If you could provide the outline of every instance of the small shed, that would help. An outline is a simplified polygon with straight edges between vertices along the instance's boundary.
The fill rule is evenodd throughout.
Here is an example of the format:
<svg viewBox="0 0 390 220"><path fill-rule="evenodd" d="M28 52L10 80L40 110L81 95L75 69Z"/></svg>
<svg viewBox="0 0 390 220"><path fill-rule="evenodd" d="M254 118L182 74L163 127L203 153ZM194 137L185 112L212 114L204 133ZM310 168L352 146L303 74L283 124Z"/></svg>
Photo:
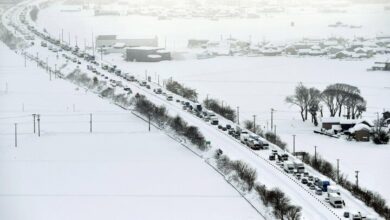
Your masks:
<svg viewBox="0 0 390 220"><path fill-rule="evenodd" d="M367 125L361 123L356 125L350 129L349 130L352 135L356 141L369 141L370 139L371 128Z"/></svg>
<svg viewBox="0 0 390 220"><path fill-rule="evenodd" d="M340 124L340 118L336 117L330 117L328 118L322 118L322 129L329 130L336 125L339 126Z"/></svg>

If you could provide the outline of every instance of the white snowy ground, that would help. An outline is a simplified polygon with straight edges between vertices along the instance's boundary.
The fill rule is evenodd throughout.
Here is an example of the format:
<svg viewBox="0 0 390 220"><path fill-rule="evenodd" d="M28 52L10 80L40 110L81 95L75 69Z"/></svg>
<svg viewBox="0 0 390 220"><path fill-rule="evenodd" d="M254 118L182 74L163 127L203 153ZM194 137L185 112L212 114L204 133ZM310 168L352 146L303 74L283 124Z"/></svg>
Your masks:
<svg viewBox="0 0 390 220"><path fill-rule="evenodd" d="M140 88L130 83L131 88L145 95L154 102L158 104L163 104L167 106L171 114L179 114L187 120L191 124L198 126L205 135L207 139L211 140L214 146L220 147L225 152L234 159L240 159L246 161L258 171L259 176L259 180L269 186L274 186L279 187L290 197L293 202L302 206L305 219L332 219L335 217L332 212L336 212L340 216L344 210L335 210L329 207L329 205L323 202L324 198L315 196L306 189L292 180L277 168L273 166L266 161L268 151L261 152L256 154L249 150L244 148L241 144L223 134L215 128L205 123L191 114L182 111L180 105L166 101L164 98L156 96L146 89ZM346 191L342 191L343 197L347 205L347 209L359 210L367 213L373 211L355 199ZM53 54L45 49L38 47L29 48L29 52L33 54L37 51L39 51L40 57L50 56L53 60ZM84 64L80 67L85 71L85 66ZM118 78L114 76L109 76L115 79ZM316 175L320 175L318 173L312 172ZM51 59L48 63L53 63Z"/></svg>
<svg viewBox="0 0 390 220"><path fill-rule="evenodd" d="M28 61L26 69L22 57L8 50L4 45L0 44L0 128L0 220L87 219L233 219L259 219L258 215L252 207L217 173L199 158L158 130L147 131L147 124L128 112L84 90L76 90L76 86L62 80L54 80L50 82L46 73ZM33 133L32 113L41 113L41 138ZM18 146L14 148L14 123L18 123ZM89 133L89 113L93 113L93 134ZM8 92L4 91L7 82Z"/></svg>
<svg viewBox="0 0 390 220"><path fill-rule="evenodd" d="M251 119L253 114L257 114L257 121L266 129L270 122L270 108L276 108L275 119L278 134L292 147L292 133L297 135L297 150L304 150L314 153L314 145L318 146L318 152L328 160L336 163L336 159L340 159L340 168L353 182L355 169L360 171L360 185L378 191L390 202L390 188L385 185L390 178L390 173L383 173L381 168L390 165L386 156L390 154L390 145L381 146L365 143L348 142L312 134L313 126L301 122L297 110L284 103L285 96L292 94L297 83L302 82L306 85L323 89L329 84L339 82L351 84L359 87L368 104L368 109L364 116L369 119L376 119L376 113L390 107L390 82L390 74L386 72L367 72L366 69L372 66L375 61L389 58L389 56L382 56L360 61L343 61L317 57L298 58L292 57L223 57L206 60L190 60L153 63L126 63L120 55L103 56L105 61L118 64L125 71L143 76L146 70L155 82L158 74L162 80L171 77L197 90L202 101L208 95L219 98L234 107L240 106L240 120ZM288 41L303 37L318 37L341 36L345 37L364 36L373 37L380 33L388 33L390 24L390 14L377 5L368 5L351 7L346 14L331 14L323 16L308 11L304 12L289 11L286 15L245 20L223 19L219 21L175 19L161 22L155 18L134 16L120 17L94 17L91 12L71 13L60 12L61 6L55 5L41 11L37 24L41 29L46 28L53 36L57 36L64 28L64 40L68 40L68 32L71 36L70 41L73 45L77 34L78 44L82 47L86 38L86 46L90 45L91 34L117 34L124 37L141 36L159 36L161 42L167 36L168 47L172 49L184 48L187 38L196 38L219 39L221 34L226 37L230 35L244 39L250 35L254 41L263 39L281 41ZM338 21L363 25L363 29L328 28L327 25ZM60 26L57 22L49 22L54 17L62 21ZM292 28L288 26L291 20L295 21L296 27ZM280 28L284 30L280 35Z"/></svg>

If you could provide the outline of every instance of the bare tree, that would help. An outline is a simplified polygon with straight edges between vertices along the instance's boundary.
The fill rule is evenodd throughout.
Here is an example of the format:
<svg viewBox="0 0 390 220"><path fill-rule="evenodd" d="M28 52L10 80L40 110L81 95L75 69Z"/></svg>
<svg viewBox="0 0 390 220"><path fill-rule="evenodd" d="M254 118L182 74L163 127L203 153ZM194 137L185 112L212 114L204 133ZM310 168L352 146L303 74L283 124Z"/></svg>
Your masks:
<svg viewBox="0 0 390 220"><path fill-rule="evenodd" d="M301 217L301 212L302 208L298 206L296 206L292 205L288 207L288 210L286 216L287 214L287 219L290 220L299 220Z"/></svg>
<svg viewBox="0 0 390 220"><path fill-rule="evenodd" d="M296 86L295 90L295 94L290 96L287 96L285 100L286 103L290 103L290 104L298 106L300 108L300 112L302 120L304 121L308 118L306 117L305 116L305 110L307 110L307 105L309 98L309 92L307 88L301 83L300 83Z"/></svg>

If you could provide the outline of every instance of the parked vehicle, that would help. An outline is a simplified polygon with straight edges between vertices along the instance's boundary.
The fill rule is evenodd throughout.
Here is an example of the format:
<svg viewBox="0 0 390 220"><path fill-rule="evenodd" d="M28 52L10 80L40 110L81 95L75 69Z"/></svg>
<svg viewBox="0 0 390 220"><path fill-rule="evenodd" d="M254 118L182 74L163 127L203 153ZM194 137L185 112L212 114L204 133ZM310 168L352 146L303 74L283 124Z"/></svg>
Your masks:
<svg viewBox="0 0 390 220"><path fill-rule="evenodd" d="M296 170L300 173L304 173L305 167L304 169L304 165L302 161L298 159L295 159L293 162Z"/></svg>
<svg viewBox="0 0 390 220"><path fill-rule="evenodd" d="M249 147L254 150L260 150L261 148L261 146L257 140L253 139L249 139L248 144Z"/></svg>
<svg viewBox="0 0 390 220"><path fill-rule="evenodd" d="M322 195L322 189L320 188L316 188L315 191L316 195Z"/></svg>
<svg viewBox="0 0 390 220"><path fill-rule="evenodd" d="M249 138L249 132L246 130L242 130L240 134L240 139L241 143L246 144L247 144L247 142Z"/></svg>
<svg viewBox="0 0 390 220"><path fill-rule="evenodd" d="M210 120L212 125L218 125L219 121L217 117L212 117Z"/></svg>
<svg viewBox="0 0 390 220"><path fill-rule="evenodd" d="M315 185L319 187L323 192L327 192L327 189L330 184L329 180L323 179L315 178Z"/></svg>
<svg viewBox="0 0 390 220"><path fill-rule="evenodd" d="M269 160L274 161L275 160L275 156L276 155L272 154L270 155L269 156Z"/></svg>
<svg viewBox="0 0 390 220"><path fill-rule="evenodd" d="M167 98L168 101L172 101L173 100L173 96L172 95L168 95Z"/></svg>
<svg viewBox="0 0 390 220"><path fill-rule="evenodd" d="M157 94L162 94L162 89L160 88L156 88L158 89L154 89L154 92Z"/></svg>
<svg viewBox="0 0 390 220"><path fill-rule="evenodd" d="M328 196L330 195L328 194L334 193L340 195L341 195L340 190L337 186L333 185L329 185L327 188Z"/></svg>
<svg viewBox="0 0 390 220"><path fill-rule="evenodd" d="M336 193L330 193L328 194L329 202L334 208L343 208L343 201L341 196Z"/></svg>
<svg viewBox="0 0 390 220"><path fill-rule="evenodd" d="M295 166L294 166L293 162L289 161L284 161L283 165L284 167L284 171L288 173L293 173L294 171Z"/></svg>

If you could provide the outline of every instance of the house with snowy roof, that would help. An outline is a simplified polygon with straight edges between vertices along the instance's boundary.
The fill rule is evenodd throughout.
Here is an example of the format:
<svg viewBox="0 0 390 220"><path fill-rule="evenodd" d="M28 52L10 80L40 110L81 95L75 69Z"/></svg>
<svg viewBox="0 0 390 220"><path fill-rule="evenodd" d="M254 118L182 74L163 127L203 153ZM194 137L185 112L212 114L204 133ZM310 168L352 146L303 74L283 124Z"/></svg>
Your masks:
<svg viewBox="0 0 390 220"><path fill-rule="evenodd" d="M370 139L371 132L372 128L367 125L362 123L358 123L360 124L357 124L348 130L348 134L352 137L357 141L369 141Z"/></svg>

